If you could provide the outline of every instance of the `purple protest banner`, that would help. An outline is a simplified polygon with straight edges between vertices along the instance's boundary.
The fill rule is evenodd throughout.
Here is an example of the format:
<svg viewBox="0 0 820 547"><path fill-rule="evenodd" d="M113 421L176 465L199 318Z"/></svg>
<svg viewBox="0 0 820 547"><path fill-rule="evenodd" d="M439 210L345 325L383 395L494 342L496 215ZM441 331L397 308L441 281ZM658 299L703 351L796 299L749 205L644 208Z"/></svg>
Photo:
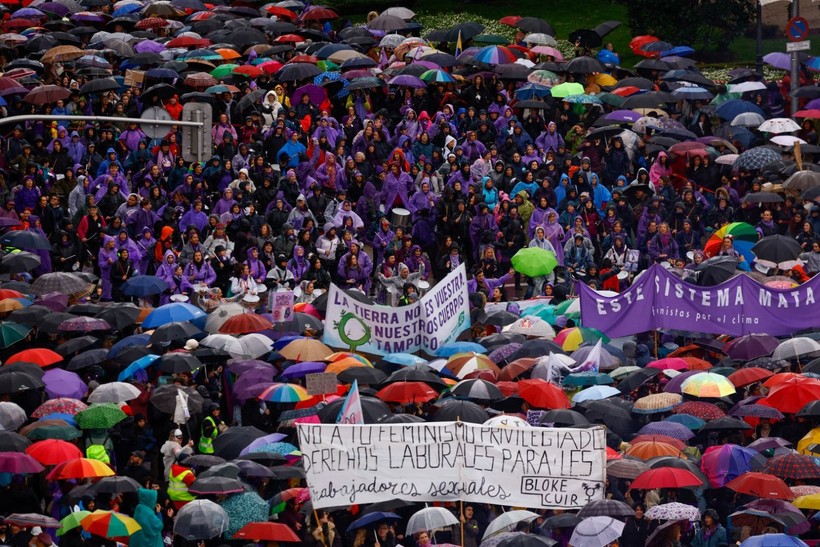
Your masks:
<svg viewBox="0 0 820 547"><path fill-rule="evenodd" d="M604 297L584 285L580 285L581 321L584 326L598 329L612 337L625 336L657 329L670 329L737 336L754 333L763 333L777 336L791 334L800 330L820 326L820 316L814 295L820 290L820 276L816 276L804 284L791 289L776 289L764 286L746 275L737 276L717 286L702 287L685 282L659 265L654 265L636 280L630 288L615 297Z"/></svg>

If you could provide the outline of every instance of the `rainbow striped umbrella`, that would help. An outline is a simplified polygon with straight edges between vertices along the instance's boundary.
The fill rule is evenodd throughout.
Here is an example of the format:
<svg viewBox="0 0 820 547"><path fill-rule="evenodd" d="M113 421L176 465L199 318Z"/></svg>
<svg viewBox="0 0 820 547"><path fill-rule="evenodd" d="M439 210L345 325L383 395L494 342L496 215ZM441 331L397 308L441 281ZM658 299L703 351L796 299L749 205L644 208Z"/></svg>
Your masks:
<svg viewBox="0 0 820 547"><path fill-rule="evenodd" d="M293 384L280 384L271 386L261 393L257 399L267 402L284 403L295 403L307 400L311 397L304 388Z"/></svg>
<svg viewBox="0 0 820 547"><path fill-rule="evenodd" d="M113 511L96 510L81 521L81 526L85 531L98 536L108 538L119 538L128 537L142 529L139 523L133 518L127 515Z"/></svg>
<svg viewBox="0 0 820 547"><path fill-rule="evenodd" d="M73 529L75 529L81 526L81 521L93 513L89 512L91 511L81 510L69 514L60 521L61 527L57 530L56 535L60 536Z"/></svg>
<svg viewBox="0 0 820 547"><path fill-rule="evenodd" d="M555 337L554 342L559 344L565 351L573 351L579 348L583 343L588 342L594 343L601 339L603 343L609 343L610 339L603 333L597 329L584 327L575 327L563 330Z"/></svg>
<svg viewBox="0 0 820 547"><path fill-rule="evenodd" d="M516 55L507 47L495 45L492 45L481 48L474 56L474 60L489 64L501 64L514 63L517 59Z"/></svg>
<svg viewBox="0 0 820 547"><path fill-rule="evenodd" d="M734 222L725 226L714 232L704 246L704 254L708 257L714 256L719 252L725 236L729 235L733 237L733 246L736 251L743 255L749 265L757 259L751 251L752 246L759 240L759 236L754 226L744 222Z"/></svg>
<svg viewBox="0 0 820 547"><path fill-rule="evenodd" d="M420 79L426 82L431 83L452 83L456 81L454 77L445 71L441 70L433 69L435 70L428 70L420 75Z"/></svg>
<svg viewBox="0 0 820 547"><path fill-rule="evenodd" d="M702 372L689 377L682 383L682 393L702 398L704 397L717 398L723 397L734 394L736 391L735 386L725 376L710 372Z"/></svg>

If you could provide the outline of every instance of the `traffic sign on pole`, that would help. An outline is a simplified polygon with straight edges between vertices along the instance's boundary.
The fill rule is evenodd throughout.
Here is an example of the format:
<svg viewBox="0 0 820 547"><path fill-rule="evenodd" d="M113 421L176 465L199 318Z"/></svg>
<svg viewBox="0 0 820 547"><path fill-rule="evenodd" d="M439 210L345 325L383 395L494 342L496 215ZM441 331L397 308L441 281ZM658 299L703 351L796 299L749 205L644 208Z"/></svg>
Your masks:
<svg viewBox="0 0 820 547"><path fill-rule="evenodd" d="M205 161L211 157L213 144L211 131L212 123L212 108L210 104L201 102L188 102L183 107L182 120L202 123L202 127L182 127L182 155L185 161Z"/></svg>
<svg viewBox="0 0 820 547"><path fill-rule="evenodd" d="M809 24L806 18L797 15L789 20L786 27L786 37L791 42L800 42L806 40L809 34L810 30Z"/></svg>

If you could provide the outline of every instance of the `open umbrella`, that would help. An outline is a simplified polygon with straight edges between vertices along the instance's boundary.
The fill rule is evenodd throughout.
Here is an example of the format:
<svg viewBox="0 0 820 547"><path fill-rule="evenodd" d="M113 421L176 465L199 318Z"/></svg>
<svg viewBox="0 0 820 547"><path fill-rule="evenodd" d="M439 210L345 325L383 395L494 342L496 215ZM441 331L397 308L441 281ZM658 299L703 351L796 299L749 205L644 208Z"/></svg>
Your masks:
<svg viewBox="0 0 820 547"><path fill-rule="evenodd" d="M448 509L441 507L427 507L417 512L411 516L406 527L406 534L413 534L424 531L428 532L446 528L459 524L458 519Z"/></svg>
<svg viewBox="0 0 820 547"><path fill-rule="evenodd" d="M550 274L558 264L554 253L538 247L525 247L520 250L512 257L511 261L513 266L516 271L530 277L546 276Z"/></svg>
<svg viewBox="0 0 820 547"><path fill-rule="evenodd" d="M630 486L633 489L642 489L649 490L657 488L683 488L695 486L700 486L703 484L700 478L690 471L683 469L664 467L652 469L643 473L634 479Z"/></svg>
<svg viewBox="0 0 820 547"><path fill-rule="evenodd" d="M133 518L127 515L113 511L96 510L82 520L81 525L85 531L98 536L106 538L125 538L130 536L142 529L139 523Z"/></svg>
<svg viewBox="0 0 820 547"><path fill-rule="evenodd" d="M737 477L725 484L725 486L737 492L747 494L759 498L790 500L794 499L794 494L783 480L776 476L764 473L756 472L747 472Z"/></svg>
<svg viewBox="0 0 820 547"><path fill-rule="evenodd" d="M803 250L799 243L793 238L777 234L770 236L764 237L754 244L750 251L757 257L757 262L764 266L771 268L778 268L786 270L793 268L797 263L799 257Z"/></svg>
<svg viewBox="0 0 820 547"><path fill-rule="evenodd" d="M570 539L570 545L576 546L593 547L605 547L620 537L625 524L622 522L606 516L593 516L583 520L576 526Z"/></svg>
<svg viewBox="0 0 820 547"><path fill-rule="evenodd" d="M229 528L229 518L224 509L212 501L208 500L193 500L180 509L175 518L173 529L174 533L188 540L207 540L222 534Z"/></svg>

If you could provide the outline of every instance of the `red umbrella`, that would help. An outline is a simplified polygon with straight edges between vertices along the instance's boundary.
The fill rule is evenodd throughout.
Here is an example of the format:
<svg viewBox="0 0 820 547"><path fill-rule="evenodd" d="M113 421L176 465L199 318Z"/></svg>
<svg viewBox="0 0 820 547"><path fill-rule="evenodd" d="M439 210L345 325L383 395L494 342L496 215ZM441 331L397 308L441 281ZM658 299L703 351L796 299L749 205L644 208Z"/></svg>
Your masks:
<svg viewBox="0 0 820 547"><path fill-rule="evenodd" d="M274 41L280 43L297 43L304 42L305 38L299 35L295 34L286 34L276 38Z"/></svg>
<svg viewBox="0 0 820 547"><path fill-rule="evenodd" d="M758 472L747 472L728 482L725 486L737 492L746 494L761 498L789 500L794 499L794 494L785 482L778 477L770 474Z"/></svg>
<svg viewBox="0 0 820 547"><path fill-rule="evenodd" d="M390 402L402 404L406 404L418 402L426 402L438 397L438 393L424 382L396 382L385 387L375 394L376 396L386 402Z"/></svg>
<svg viewBox="0 0 820 547"><path fill-rule="evenodd" d="M635 86L625 86L613 90L610 92L616 95L623 97L627 97L633 95L642 91L641 89Z"/></svg>
<svg viewBox="0 0 820 547"><path fill-rule="evenodd" d="M263 70L256 66L250 65L241 65L233 70L233 74L240 74L245 75L252 78L256 78L263 75Z"/></svg>
<svg viewBox="0 0 820 547"><path fill-rule="evenodd" d="M264 8L269 14L276 16L280 18L284 18L294 20L299 16L294 12L285 8L272 5Z"/></svg>
<svg viewBox="0 0 820 547"><path fill-rule="evenodd" d="M301 21L313 21L334 19L339 17L338 13L332 9L324 6L311 6L301 14Z"/></svg>
<svg viewBox="0 0 820 547"><path fill-rule="evenodd" d="M531 379L529 380L523 380L518 383L520 396L531 405L540 409L555 409L570 408L570 403L568 398L561 388L551 383L541 379Z"/></svg>
<svg viewBox="0 0 820 547"><path fill-rule="evenodd" d="M799 373L787 372L782 372L773 375L763 383L764 387L772 388L781 383L789 381L796 383L807 381L811 381L813 380Z"/></svg>
<svg viewBox="0 0 820 547"><path fill-rule="evenodd" d="M516 27L518 23L523 17L515 15L509 15L499 19L499 23L514 27Z"/></svg>
<svg viewBox="0 0 820 547"><path fill-rule="evenodd" d="M703 485L702 480L689 470L669 467L662 467L643 472L634 479L630 487L632 489L636 489L649 490L659 488L683 488Z"/></svg>
<svg viewBox="0 0 820 547"><path fill-rule="evenodd" d="M687 414L709 421L725 416L727 414L714 404L698 401L688 401L674 408L672 412L676 414Z"/></svg>
<svg viewBox="0 0 820 547"><path fill-rule="evenodd" d="M258 65L265 73L269 74L273 74L277 72L282 68L283 64L279 61L271 60L272 61L267 61Z"/></svg>
<svg viewBox="0 0 820 547"><path fill-rule="evenodd" d="M803 480L820 478L820 468L811 457L798 454L786 454L773 457L766 462L763 472L785 479Z"/></svg>
<svg viewBox="0 0 820 547"><path fill-rule="evenodd" d="M165 44L166 48L191 47L206 47L212 44L208 38L198 38L191 36L181 36L171 40Z"/></svg>
<svg viewBox="0 0 820 547"><path fill-rule="evenodd" d="M629 48L637 55L643 55L647 54L643 50L644 46L649 43L659 41L659 38L652 36L646 35L641 36L637 36L632 39L629 44Z"/></svg>
<svg viewBox="0 0 820 547"><path fill-rule="evenodd" d="M253 313L243 313L230 318L219 328L219 332L225 334L231 334L235 335L259 332L263 330L272 328L273 324L267 319L260 315Z"/></svg>
<svg viewBox="0 0 820 547"><path fill-rule="evenodd" d="M157 17L151 17L144 19L142 19L136 23L135 28L143 30L164 28L168 25L168 21L165 19Z"/></svg>
<svg viewBox="0 0 820 547"><path fill-rule="evenodd" d="M759 382L772 376L774 372L758 367L750 367L741 369L729 375L728 378L733 385L738 388L746 386L754 383Z"/></svg>
<svg viewBox="0 0 820 547"><path fill-rule="evenodd" d="M34 443L26 448L25 452L44 465L56 465L82 457L83 455L79 448L75 445L66 441L57 439L49 439Z"/></svg>
<svg viewBox="0 0 820 547"><path fill-rule="evenodd" d="M9 298L25 298L25 295L17 291L9 289L0 289L0 301ZM19 83L12 79L3 77L4 78L0 78L0 90L19 86Z"/></svg>
<svg viewBox="0 0 820 547"><path fill-rule="evenodd" d="M59 362L63 360L63 356L51 350L43 348L34 348L19 352L8 358L5 363L6 365L18 362L24 362L35 363L41 367L45 367Z"/></svg>
<svg viewBox="0 0 820 547"><path fill-rule="evenodd" d="M517 382L507 381L500 381L496 383L496 385L505 397L509 397L513 395L518 395L518 386Z"/></svg>
<svg viewBox="0 0 820 547"><path fill-rule="evenodd" d="M760 402L775 408L784 413L796 413L808 403L820 399L820 382L812 381L797 381L796 379L782 382L773 387L766 398Z"/></svg>
<svg viewBox="0 0 820 547"><path fill-rule="evenodd" d="M287 542L301 542L300 538L285 524L273 522L249 522L234 534L234 539L241 539L250 540L257 543L264 541Z"/></svg>
<svg viewBox="0 0 820 547"><path fill-rule="evenodd" d="M606 457L607 461L619 460L623 460L623 456L618 452L614 449L610 447L606 447Z"/></svg>

